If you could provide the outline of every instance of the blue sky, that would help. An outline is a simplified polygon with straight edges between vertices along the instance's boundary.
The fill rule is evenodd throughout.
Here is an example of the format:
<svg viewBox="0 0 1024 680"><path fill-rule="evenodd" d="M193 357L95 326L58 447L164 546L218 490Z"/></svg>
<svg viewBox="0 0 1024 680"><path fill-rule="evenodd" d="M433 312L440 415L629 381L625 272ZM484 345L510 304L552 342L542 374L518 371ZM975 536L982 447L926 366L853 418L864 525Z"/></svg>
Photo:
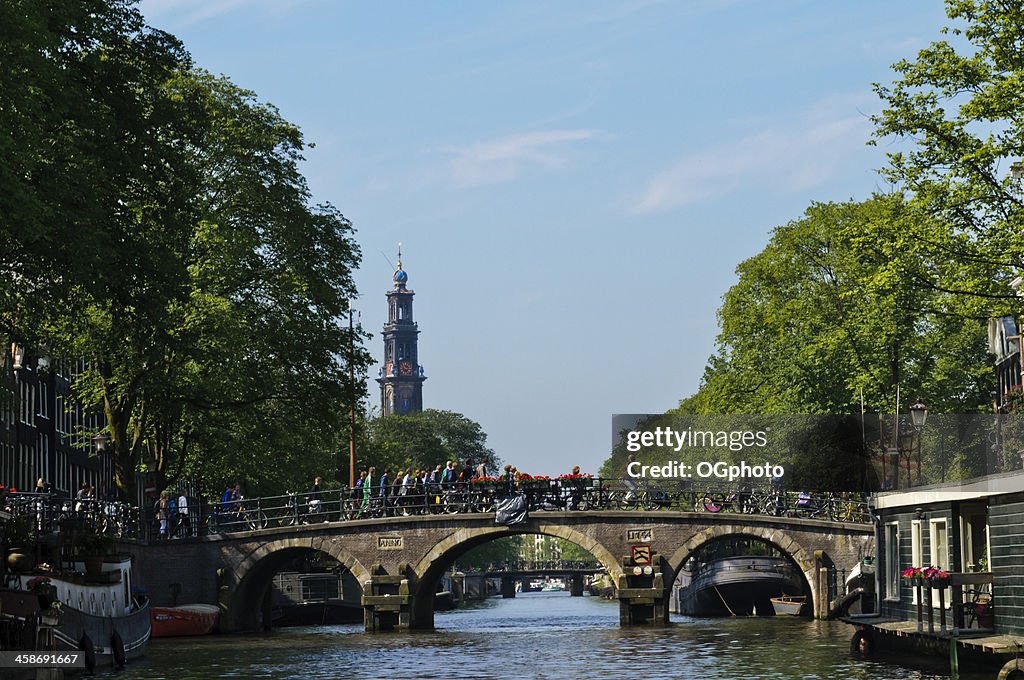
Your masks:
<svg viewBox="0 0 1024 680"><path fill-rule="evenodd" d="M380 360L391 266L398 241L416 298L425 406L462 412L483 424L498 455L531 473L555 475L578 465L593 473L609 452L612 413L662 412L696 390L717 332L716 311L739 263L762 249L773 227L798 218L812 201L862 199L888 187L877 173L889 144L869 148L870 115L880 109L870 83L892 81L891 65L936 39L945 20L940 0L727 0L588 2L345 2L338 0L144 0L140 5L149 22L180 37L201 67L228 77L272 103L314 143L304 168L316 200L334 203L354 224L363 253L357 307L374 337L368 348Z"/></svg>

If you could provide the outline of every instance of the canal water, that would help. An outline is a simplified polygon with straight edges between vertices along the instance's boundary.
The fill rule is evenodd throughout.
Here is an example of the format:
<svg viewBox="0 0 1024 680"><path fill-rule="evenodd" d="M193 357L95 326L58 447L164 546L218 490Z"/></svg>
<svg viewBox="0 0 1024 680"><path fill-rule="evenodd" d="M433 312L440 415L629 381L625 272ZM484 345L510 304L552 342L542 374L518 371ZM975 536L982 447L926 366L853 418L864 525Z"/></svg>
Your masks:
<svg viewBox="0 0 1024 680"><path fill-rule="evenodd" d="M112 677L122 680L205 680L215 678L335 679L340 678L492 679L519 678L547 679L636 677L665 678L684 675L705 680L820 678L923 680L948 677L947 659L909 661L905 658L859 659L849 652L850 627L845 624L784 617L696 619L674 615L672 627L619 629L617 603L587 597L572 598L566 593L528 593L509 600L491 599L452 612L436 613L434 632L364 634L361 624L282 629L267 634L153 640L148 655ZM960 671L964 680L994 677L992 672L973 674Z"/></svg>

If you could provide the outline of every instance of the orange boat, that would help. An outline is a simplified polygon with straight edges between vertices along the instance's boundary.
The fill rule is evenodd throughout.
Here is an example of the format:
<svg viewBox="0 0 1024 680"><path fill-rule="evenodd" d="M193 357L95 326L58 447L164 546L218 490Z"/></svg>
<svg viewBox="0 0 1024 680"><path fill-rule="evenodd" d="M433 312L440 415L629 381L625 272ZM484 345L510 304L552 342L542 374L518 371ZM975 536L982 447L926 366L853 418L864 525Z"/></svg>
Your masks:
<svg viewBox="0 0 1024 680"><path fill-rule="evenodd" d="M192 636L210 634L216 624L219 614L219 608L213 605L201 604L191 604L174 607L151 607L151 615L152 637Z"/></svg>

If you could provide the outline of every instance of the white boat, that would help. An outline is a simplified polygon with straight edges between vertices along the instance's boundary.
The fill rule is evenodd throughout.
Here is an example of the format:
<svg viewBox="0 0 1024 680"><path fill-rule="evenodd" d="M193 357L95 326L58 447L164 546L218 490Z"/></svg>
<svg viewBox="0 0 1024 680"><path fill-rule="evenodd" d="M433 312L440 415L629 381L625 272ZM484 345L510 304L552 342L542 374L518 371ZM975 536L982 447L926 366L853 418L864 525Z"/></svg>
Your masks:
<svg viewBox="0 0 1024 680"><path fill-rule="evenodd" d="M151 634L149 603L147 598L133 595L130 555L105 557L101 571L97 576L86 576L83 562L75 563L76 573L61 572L12 575L14 589L29 590L29 581L47 580L52 589L52 596L61 603L60 621L54 632L56 651L81 651L85 653L87 668L91 660L96 667L121 667L128 660L144 656Z"/></svg>
<svg viewBox="0 0 1024 680"><path fill-rule="evenodd" d="M783 596L771 598L771 602L777 616L778 615L788 615L799 616L806 603L806 596L791 596L783 595Z"/></svg>

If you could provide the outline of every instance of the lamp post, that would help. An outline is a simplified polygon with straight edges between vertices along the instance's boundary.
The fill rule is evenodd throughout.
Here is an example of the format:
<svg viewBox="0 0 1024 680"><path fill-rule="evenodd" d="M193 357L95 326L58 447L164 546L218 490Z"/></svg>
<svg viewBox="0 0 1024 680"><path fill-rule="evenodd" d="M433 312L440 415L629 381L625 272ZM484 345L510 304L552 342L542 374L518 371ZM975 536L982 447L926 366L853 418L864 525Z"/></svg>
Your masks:
<svg viewBox="0 0 1024 680"><path fill-rule="evenodd" d="M923 432L928 416L928 407L918 398L917 402L910 406L911 419L913 426L917 433L918 444L917 457L917 480L920 485L922 480L921 467Z"/></svg>

